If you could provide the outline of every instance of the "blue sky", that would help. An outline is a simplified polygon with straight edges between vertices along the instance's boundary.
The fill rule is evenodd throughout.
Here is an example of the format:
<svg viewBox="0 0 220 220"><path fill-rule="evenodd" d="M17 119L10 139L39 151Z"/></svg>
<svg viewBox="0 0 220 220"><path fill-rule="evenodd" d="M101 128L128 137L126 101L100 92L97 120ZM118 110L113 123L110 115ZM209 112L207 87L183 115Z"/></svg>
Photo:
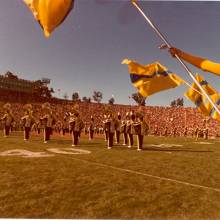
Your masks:
<svg viewBox="0 0 220 220"><path fill-rule="evenodd" d="M79 91L80 96L90 96L95 89L103 92L105 102L114 94L117 103L130 104L129 95L137 90L131 86L127 66L119 64L123 58L133 59L144 64L151 63L157 61L166 66L189 82L193 82L175 59L171 58L167 52L159 50L158 46L162 43L142 17L129 1L99 0L75 0L75 7L65 21L52 35L49 39L45 38L41 29L22 0L1 0L0 15L0 73L5 73L8 69L22 78L34 80L46 77L51 79L51 85L56 91L56 96L62 97L65 92L71 97L72 91ZM140 5L173 45L193 54L208 58L220 63L220 30L219 26L220 20L220 2L191 2L141 1ZM182 85L181 87L153 95L148 98L147 105L169 105L174 98L182 97L187 88ZM201 73L213 86L219 90L220 78L203 72L189 65L192 71ZM187 106L192 104L184 99ZM61 93L56 90L61 88Z"/></svg>

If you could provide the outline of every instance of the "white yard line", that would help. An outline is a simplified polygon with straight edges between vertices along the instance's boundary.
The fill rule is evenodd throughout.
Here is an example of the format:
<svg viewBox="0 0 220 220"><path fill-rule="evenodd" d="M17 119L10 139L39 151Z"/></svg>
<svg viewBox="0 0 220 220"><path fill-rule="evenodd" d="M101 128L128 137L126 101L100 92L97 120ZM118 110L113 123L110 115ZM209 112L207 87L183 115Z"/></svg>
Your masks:
<svg viewBox="0 0 220 220"><path fill-rule="evenodd" d="M193 144L207 145L212 145L216 143L206 142L193 142Z"/></svg>
<svg viewBox="0 0 220 220"><path fill-rule="evenodd" d="M94 162L82 159L77 158L67 157L70 159L79 161L88 163L101 167L105 168L109 168L120 171L133 174L139 175L152 178L161 180L166 181L172 182L184 185L193 187L198 188L214 191L220 193L220 189L219 188L215 188L201 185L191 183L183 181L173 179L164 177L162 177L141 172L128 169L121 168L109 165L104 164L102 163Z"/></svg>

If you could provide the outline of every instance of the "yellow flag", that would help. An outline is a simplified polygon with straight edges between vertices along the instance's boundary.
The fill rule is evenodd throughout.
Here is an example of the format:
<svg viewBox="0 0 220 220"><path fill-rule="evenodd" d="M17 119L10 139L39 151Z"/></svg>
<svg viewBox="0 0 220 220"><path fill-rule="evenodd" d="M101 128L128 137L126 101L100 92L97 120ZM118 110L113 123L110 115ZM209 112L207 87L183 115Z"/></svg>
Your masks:
<svg viewBox="0 0 220 220"><path fill-rule="evenodd" d="M209 116L219 121L220 121L220 116L218 112L217 112L211 104L212 103L208 102L206 103L206 107L209 113ZM215 104L218 108L220 111L220 94L217 93L210 96L210 97Z"/></svg>
<svg viewBox="0 0 220 220"><path fill-rule="evenodd" d="M139 92L143 97L147 97L155 93L172 88L174 88L180 85L184 82L180 77L175 74L171 72L165 67L163 66L158 62L146 65L142 65L131 60L125 59L122 62L122 64L127 64L129 69L131 81L135 88L136 87L139 91Z"/></svg>
<svg viewBox="0 0 220 220"><path fill-rule="evenodd" d="M38 4L39 0L24 0L24 1L29 8L32 12L36 20L40 20L38 18Z"/></svg>
<svg viewBox="0 0 220 220"><path fill-rule="evenodd" d="M49 37L53 30L61 24L65 19L71 10L73 6L74 0L24 0L25 3L29 8L32 12L36 20L39 22L43 29L46 37Z"/></svg>
<svg viewBox="0 0 220 220"><path fill-rule="evenodd" d="M206 102L207 102L206 98L202 93L199 87L194 83L193 83L191 87L187 91L184 95L190 100L197 106L197 110L204 114L204 115L209 116L210 114L210 106L208 109ZM205 80L204 79L201 75L197 74L196 75L196 79L203 88L206 93L210 96L215 94L217 93L215 89Z"/></svg>

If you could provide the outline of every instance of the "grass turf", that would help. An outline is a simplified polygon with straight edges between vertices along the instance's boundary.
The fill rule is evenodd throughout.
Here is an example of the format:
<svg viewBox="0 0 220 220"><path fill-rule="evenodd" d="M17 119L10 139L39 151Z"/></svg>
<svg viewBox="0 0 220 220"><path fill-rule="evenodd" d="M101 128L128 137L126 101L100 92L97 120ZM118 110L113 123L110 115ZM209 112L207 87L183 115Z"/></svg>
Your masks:
<svg viewBox="0 0 220 220"><path fill-rule="evenodd" d="M110 150L106 150L106 143L101 139L96 139L90 143L87 138L81 138L79 148L89 150L92 154L76 155L57 154L53 157L37 158L24 158L17 156L0 157L0 218L8 218L120 218L180 219L220 219L220 144L219 140L198 141L212 143L210 144L200 144L191 139L177 138L145 137L144 151L138 153L135 147L131 149L121 146L116 146ZM0 152L13 149L24 149L37 152L44 151L48 148L62 148L71 147L71 139L56 136L47 144L43 144L42 137L35 136L28 142L24 142L21 134L16 133L8 138L0 137ZM181 145L172 147L154 147L149 145L163 143ZM195 184L211 188L202 188L184 184L185 183ZM140 173L130 173L135 170ZM155 177L163 177L167 179L160 179ZM183 182L174 182L169 179ZM154 176L143 176L145 174Z"/></svg>

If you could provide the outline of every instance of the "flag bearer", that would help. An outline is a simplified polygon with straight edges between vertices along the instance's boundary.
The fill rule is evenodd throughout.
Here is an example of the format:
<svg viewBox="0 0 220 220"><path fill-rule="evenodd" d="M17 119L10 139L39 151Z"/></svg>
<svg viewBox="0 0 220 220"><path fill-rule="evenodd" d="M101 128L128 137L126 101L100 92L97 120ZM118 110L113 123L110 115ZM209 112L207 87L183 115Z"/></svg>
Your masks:
<svg viewBox="0 0 220 220"><path fill-rule="evenodd" d="M187 53L176 48L172 47L169 51L174 58L176 53L181 59L182 59L199 68L205 71L213 73L219 76L220 76L220 63L216 63L212 61L210 61L204 58L198 57L195 56Z"/></svg>

